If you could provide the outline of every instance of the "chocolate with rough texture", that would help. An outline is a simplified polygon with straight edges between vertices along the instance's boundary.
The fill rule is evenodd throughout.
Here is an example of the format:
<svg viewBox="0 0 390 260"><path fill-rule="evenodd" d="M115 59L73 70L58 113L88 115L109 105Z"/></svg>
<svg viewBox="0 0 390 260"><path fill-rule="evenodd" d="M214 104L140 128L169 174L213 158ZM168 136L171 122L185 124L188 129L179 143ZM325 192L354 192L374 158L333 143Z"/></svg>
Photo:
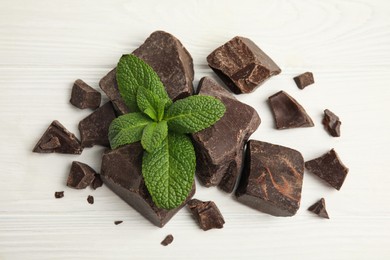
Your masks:
<svg viewBox="0 0 390 260"><path fill-rule="evenodd" d="M70 103L77 107L81 109L89 108L94 109L98 108L100 106L101 98L101 94L90 86L80 79L79 79L77 80L76 80L73 86L71 96Z"/></svg>
<svg viewBox="0 0 390 260"><path fill-rule="evenodd" d="M294 76L294 80L299 89L303 89L309 85L313 84L314 82L314 78L312 72L306 72L304 73L299 75L295 77Z"/></svg>
<svg viewBox="0 0 390 260"><path fill-rule="evenodd" d="M170 234L168 235L167 235L161 243L161 245L166 246L172 243L174 239L174 237Z"/></svg>
<svg viewBox="0 0 390 260"><path fill-rule="evenodd" d="M333 149L325 154L315 159L305 162L305 167L311 172L319 177L338 190L340 189L344 182L349 170L341 161L338 156L335 150Z"/></svg>
<svg viewBox="0 0 390 260"><path fill-rule="evenodd" d="M101 175L96 173L95 176L95 177L92 183L91 184L91 188L95 190L103 185L103 182L100 176Z"/></svg>
<svg viewBox="0 0 390 260"><path fill-rule="evenodd" d="M281 70L272 59L268 56L251 40L240 36L237 36L232 39L209 54L207 58L208 64L233 92L237 94L245 93L249 93L253 91L271 77L280 73Z"/></svg>
<svg viewBox="0 0 390 260"><path fill-rule="evenodd" d="M304 108L293 98L284 91L280 91L275 94L269 97L269 103L274 116L275 121L277 129L283 129L303 127L313 127L314 125L312 120L306 112Z"/></svg>
<svg viewBox="0 0 390 260"><path fill-rule="evenodd" d="M336 137L340 137L340 130L341 122L339 119L339 117L329 110L325 108L324 112L324 116L322 122L326 130L331 136Z"/></svg>
<svg viewBox="0 0 390 260"><path fill-rule="evenodd" d="M138 142L132 144L123 146L113 150L107 150L104 154L102 159L101 174L101 178L106 185L119 196L142 215L158 227L163 227L188 201L195 194L195 183L185 202L177 208L169 210L158 208L154 203L145 185L142 175L142 163L143 149L140 143Z"/></svg>
<svg viewBox="0 0 390 260"><path fill-rule="evenodd" d="M94 204L94 197L90 195L87 197L87 202L90 204Z"/></svg>
<svg viewBox="0 0 390 260"><path fill-rule="evenodd" d="M247 144L245 163L244 169L236 194L238 201L260 211L276 216L294 216L300 206L301 194L304 170L304 161L301 153L290 148L254 140L250 140Z"/></svg>
<svg viewBox="0 0 390 260"><path fill-rule="evenodd" d="M205 231L216 228L216 229L222 229L225 222L223 217L221 213L216 205L213 201L208 201L204 202L197 199L193 199L188 202L187 206L190 210L192 214L198 222L201 228Z"/></svg>
<svg viewBox="0 0 390 260"><path fill-rule="evenodd" d="M259 116L254 108L239 101L233 97L233 95L212 79L204 76L199 83L198 90L200 95L208 95L216 97L224 103L226 111L223 117L212 126L196 133L192 134L193 141L197 157L197 167L196 174L201 183L208 187L217 185L223 190L227 192L232 192L234 188L242 168L243 150L246 142L250 136L258 127L261 121Z"/></svg>
<svg viewBox="0 0 390 260"><path fill-rule="evenodd" d="M321 198L321 199L308 208L308 210L314 213L323 218L325 218L329 219L329 216L327 212L324 198Z"/></svg>
<svg viewBox="0 0 390 260"><path fill-rule="evenodd" d="M77 161L73 161L71 167L70 172L67 179L67 186L72 188L79 189L84 189L93 183L95 176L96 172L91 167L86 164Z"/></svg>
<svg viewBox="0 0 390 260"><path fill-rule="evenodd" d="M64 191L58 191L60 192L55 192L54 196L56 197L54 198L60 199L58 198L63 198L64 196Z"/></svg>

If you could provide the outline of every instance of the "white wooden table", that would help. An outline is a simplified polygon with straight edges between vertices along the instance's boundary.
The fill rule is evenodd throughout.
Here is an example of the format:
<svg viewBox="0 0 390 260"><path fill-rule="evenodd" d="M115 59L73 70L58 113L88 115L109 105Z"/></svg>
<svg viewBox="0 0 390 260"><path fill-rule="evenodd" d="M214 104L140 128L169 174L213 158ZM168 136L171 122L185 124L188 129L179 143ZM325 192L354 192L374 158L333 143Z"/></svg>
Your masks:
<svg viewBox="0 0 390 260"><path fill-rule="evenodd" d="M286 1L123 1L0 0L0 259L140 259L147 258L170 259L390 259L390 105L390 1ZM71 161L78 160L87 163L99 171L102 148L85 149L81 156L54 154L33 154L31 150L50 122L56 118L78 136L77 123L91 111L82 111L69 104L71 85L78 77L98 89L98 80L114 67L122 53L129 53L142 43L150 33L159 28L178 37L193 56L197 83L202 76L214 76L204 59L212 50L238 34L254 40L284 70L253 93L237 97L256 108L262 119L262 124L251 138L283 145L300 150L307 161L334 147L350 171L341 192L329 187L309 173L305 172L301 206L296 216L287 218L269 216L240 204L230 195L213 188L198 187L196 198L215 201L224 215L226 222L224 229L205 232L199 229L186 209L182 210L162 229L152 225L105 187L95 190L71 190L65 184ZM313 128L279 131L274 129L274 123L266 99L279 90L285 90L303 105L317 125ZM322 112L326 107L335 112L342 120L342 138L331 138L321 126ZM313 71L317 83L303 90L298 90L291 77L306 71ZM326 198L330 220L322 219L305 210L320 197ZM170 232L176 239L167 248L160 245L161 240ZM58 190L65 190L65 198L56 200L53 195ZM91 205L85 200L88 195L95 196L95 204ZM114 220L123 220L122 225L114 225Z"/></svg>

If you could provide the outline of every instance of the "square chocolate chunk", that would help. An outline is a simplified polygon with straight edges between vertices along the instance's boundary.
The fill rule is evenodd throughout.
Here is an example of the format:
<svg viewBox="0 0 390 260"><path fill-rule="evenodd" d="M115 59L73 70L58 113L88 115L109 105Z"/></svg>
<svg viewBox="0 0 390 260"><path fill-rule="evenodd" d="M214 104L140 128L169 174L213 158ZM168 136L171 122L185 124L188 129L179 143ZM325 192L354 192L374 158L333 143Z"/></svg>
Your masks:
<svg viewBox="0 0 390 260"><path fill-rule="evenodd" d="M299 89L303 89L309 85L313 84L314 82L314 78L312 72L306 72L302 74L295 77L294 76L294 80Z"/></svg>
<svg viewBox="0 0 390 260"><path fill-rule="evenodd" d="M100 106L101 98L101 94L90 86L80 79L77 79L73 85L70 103L77 107L81 109L89 108L94 109L98 108Z"/></svg>
<svg viewBox="0 0 390 260"><path fill-rule="evenodd" d="M201 228L205 231L216 228L216 229L222 229L225 222L223 217L221 213L216 205L213 201L206 201L206 202L195 199L193 199L188 202L188 207L195 218L198 222Z"/></svg>

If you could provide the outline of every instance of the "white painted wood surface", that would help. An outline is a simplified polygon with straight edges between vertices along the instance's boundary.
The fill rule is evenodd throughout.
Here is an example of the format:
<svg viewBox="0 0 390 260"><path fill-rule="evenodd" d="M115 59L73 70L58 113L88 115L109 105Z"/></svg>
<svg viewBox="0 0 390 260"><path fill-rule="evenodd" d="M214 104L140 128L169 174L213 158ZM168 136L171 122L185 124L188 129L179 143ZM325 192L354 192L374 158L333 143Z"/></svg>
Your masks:
<svg viewBox="0 0 390 260"><path fill-rule="evenodd" d="M390 137L390 1L286 1L118 1L0 0L0 11L0 259L142 259L146 258L169 259L390 259L390 164L389 155ZM81 156L32 154L32 148L51 121L57 119L78 135L77 123L91 111L80 111L68 103L72 82L79 77L96 88L99 79L115 65L121 54L130 52L142 43L151 32L161 28L177 36L193 55L197 82L202 76L213 75L204 58L214 49L236 35L249 37L268 53L284 71L253 93L237 97L256 108L263 122L252 138L276 143L298 149L306 160L316 157L334 147L351 172L340 192L330 188L309 173L305 173L301 207L296 216L289 218L277 218L253 210L237 202L230 196L214 188L198 187L196 198L215 201L224 215L226 222L224 229L202 232L184 208L162 230L152 225L105 187L94 191L89 189L78 191L67 188L64 183L72 160L80 160L99 170L102 148L86 149ZM274 129L270 110L266 102L267 97L282 89L294 96L306 109L315 121L315 128L279 131ZM324 108L334 111L342 120L342 138L332 138L326 134L320 122ZM301 92L295 85L291 77L307 70L314 72L316 83ZM322 196L326 198L330 220L320 219L305 209ZM176 239L167 247L160 246L160 241L170 232ZM53 193L64 189L65 198L54 200ZM91 194L95 197L95 205L87 204L86 197ZM122 225L114 226L114 220L123 220Z"/></svg>

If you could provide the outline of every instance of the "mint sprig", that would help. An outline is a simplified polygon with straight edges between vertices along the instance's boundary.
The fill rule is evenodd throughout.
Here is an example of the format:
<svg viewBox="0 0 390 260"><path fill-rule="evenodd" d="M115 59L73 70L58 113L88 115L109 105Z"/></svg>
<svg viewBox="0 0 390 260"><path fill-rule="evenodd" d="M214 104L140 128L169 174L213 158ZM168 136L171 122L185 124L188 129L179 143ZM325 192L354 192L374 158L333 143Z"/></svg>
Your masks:
<svg viewBox="0 0 390 260"><path fill-rule="evenodd" d="M175 208L184 202L190 191L193 184L196 164L196 158L193 144L187 134L196 132L211 126L223 116L226 110L224 104L215 97L194 95L174 102L170 99L159 77L149 65L134 55L122 55L117 67L117 79L119 92L132 113L123 115L112 121L109 130L109 140L112 149L135 142L140 141L144 150L142 165L142 172L146 186L155 204L160 208L169 209Z"/></svg>

